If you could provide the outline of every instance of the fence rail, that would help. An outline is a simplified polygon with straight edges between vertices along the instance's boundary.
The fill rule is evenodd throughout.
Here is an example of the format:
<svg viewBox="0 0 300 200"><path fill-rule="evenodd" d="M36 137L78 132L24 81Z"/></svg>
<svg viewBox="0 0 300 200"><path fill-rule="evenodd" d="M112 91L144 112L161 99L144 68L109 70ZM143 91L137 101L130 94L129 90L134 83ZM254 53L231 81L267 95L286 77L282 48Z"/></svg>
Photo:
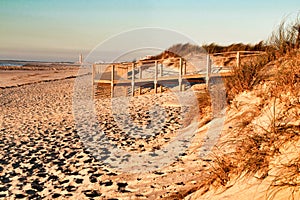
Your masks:
<svg viewBox="0 0 300 200"><path fill-rule="evenodd" d="M176 70L170 70L170 68L164 65L164 59L156 60L147 60L135 62L121 63L97 63L92 65L92 73L93 95L94 93L94 87L95 83L102 83L111 85L111 97L114 97L114 90L116 85L123 86L131 86L131 95L133 96L135 92L136 86L141 94L141 85L151 83L153 83L154 89L156 94L158 91L158 86L162 92L162 86L161 86L164 81L174 81L174 80L178 82L179 90L181 91L185 89L185 87L183 79L194 78L206 78L207 83L211 72L210 61L207 67L207 74L192 74L187 71L186 62L183 58L177 58L172 61L174 66L179 66ZM210 60L209 55L207 55L207 59Z"/></svg>
<svg viewBox="0 0 300 200"><path fill-rule="evenodd" d="M240 67L241 62L241 58L248 57L253 57L257 56L264 55L267 53L263 51L229 51L231 52L226 52L210 54L213 56L217 57L219 59L226 59L235 58L236 60L236 66L239 67Z"/></svg>
<svg viewBox="0 0 300 200"><path fill-rule="evenodd" d="M116 85L127 87L130 86L131 95L134 96L136 87L138 87L139 94L141 94L141 85L151 83L153 84L155 92L156 94L158 91L158 86L160 86L160 91L162 91L162 86L161 86L164 81L178 81L179 91L185 90L185 80L196 79L205 79L206 84L208 84L210 77L223 76L230 76L230 73L212 74L212 65L211 56L217 56L219 59L223 54L223 57L230 58L236 58L236 65L240 66L241 61L241 57L254 56L261 55L265 53L260 51L233 51L231 52L217 53L209 55L206 55L206 69L205 73L192 73L187 70L187 62L184 58L179 58L173 59L173 65L178 67L175 73L166 75L165 71L166 72L169 68L164 65L164 59L152 60L142 60L135 62L109 63L96 63L92 65L92 73L93 95L94 97L94 85L98 83L109 84L111 85L111 97L114 97L114 90ZM152 69L150 78L149 75L149 68ZM125 94L128 93L126 88Z"/></svg>

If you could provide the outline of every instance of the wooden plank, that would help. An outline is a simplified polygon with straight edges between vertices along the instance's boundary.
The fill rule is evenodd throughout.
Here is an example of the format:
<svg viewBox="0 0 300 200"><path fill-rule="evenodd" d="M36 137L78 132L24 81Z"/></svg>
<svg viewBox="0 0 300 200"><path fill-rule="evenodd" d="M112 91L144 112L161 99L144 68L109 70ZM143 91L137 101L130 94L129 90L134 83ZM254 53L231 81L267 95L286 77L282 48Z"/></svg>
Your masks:
<svg viewBox="0 0 300 200"><path fill-rule="evenodd" d="M158 72L158 64L156 60L155 62L155 70L154 74L155 72L154 77L154 88L156 94L157 92L157 84L158 76L157 78Z"/></svg>
<svg viewBox="0 0 300 200"><path fill-rule="evenodd" d="M125 70L126 71L125 74L125 79L127 82L128 78L128 65ZM128 90L127 86L123 86L126 88L124 88L125 92L125 97L129 96L128 95Z"/></svg>
<svg viewBox="0 0 300 200"><path fill-rule="evenodd" d="M139 80L143 79L142 78L142 66L140 66L139 69ZM142 90L141 86L139 86L139 95L141 95L141 90Z"/></svg>
<svg viewBox="0 0 300 200"><path fill-rule="evenodd" d="M115 69L115 65L112 65L111 72L111 98L115 97L114 96L114 79Z"/></svg>
<svg viewBox="0 0 300 200"><path fill-rule="evenodd" d="M183 78L186 79L192 79L201 78L205 78L206 76L206 74L187 74L189 75L184 75Z"/></svg>
<svg viewBox="0 0 300 200"><path fill-rule="evenodd" d="M100 83L107 84L111 84L111 80L95 80L94 83ZM115 82L115 81L114 80L114 82Z"/></svg>
<svg viewBox="0 0 300 200"><path fill-rule="evenodd" d="M213 56L222 55L232 54L236 55L237 52L239 52L245 54L264 54L265 52L266 51L231 51L229 52L214 53L212 54Z"/></svg>
<svg viewBox="0 0 300 200"><path fill-rule="evenodd" d="M239 69L240 65L240 52L237 52L236 57L236 65Z"/></svg>
<svg viewBox="0 0 300 200"><path fill-rule="evenodd" d="M183 77L186 73L186 61L183 61L182 66L183 64L182 68L183 67L182 71L182 75ZM185 91L185 89L186 85L184 83L183 85L182 88L183 86L182 90Z"/></svg>
<svg viewBox="0 0 300 200"><path fill-rule="evenodd" d="M186 61L184 61L183 66L183 75L186 75Z"/></svg>
<svg viewBox="0 0 300 200"><path fill-rule="evenodd" d="M211 73L211 62L209 54L207 56L207 61L206 65L207 63L206 70L206 85L208 86Z"/></svg>
<svg viewBox="0 0 300 200"><path fill-rule="evenodd" d="M131 94L132 92L132 96L134 96L135 82L135 74L134 69L135 65L136 64L132 63L132 78L131 83L132 89Z"/></svg>
<svg viewBox="0 0 300 200"><path fill-rule="evenodd" d="M178 79L179 87L179 91L182 91L182 58L180 58L179 63L179 74Z"/></svg>

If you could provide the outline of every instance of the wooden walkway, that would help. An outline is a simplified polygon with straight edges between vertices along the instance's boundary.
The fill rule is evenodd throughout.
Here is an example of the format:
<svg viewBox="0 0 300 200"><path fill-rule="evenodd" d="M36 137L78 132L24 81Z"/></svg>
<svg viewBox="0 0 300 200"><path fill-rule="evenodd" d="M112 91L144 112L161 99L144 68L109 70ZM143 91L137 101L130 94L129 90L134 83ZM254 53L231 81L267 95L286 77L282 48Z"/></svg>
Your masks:
<svg viewBox="0 0 300 200"><path fill-rule="evenodd" d="M152 84L156 94L158 91L158 86L162 92L162 85L169 83L178 83L179 92L185 90L185 85L190 82L199 82L208 84L210 78L217 77L226 77L231 75L230 72L224 73L221 72L217 73L212 73L212 62L209 55L205 55L203 64L204 66L200 66L206 70L198 71L194 69L187 68L187 61L182 58L173 58L168 60L167 62L171 62L172 67L165 65L166 60L141 60L137 62L109 63L97 63L93 64L92 69L93 93L94 95L94 84L111 84L111 97L114 97L114 93L115 87L122 86L126 89L125 95L128 95L128 90L133 97L137 88L141 95L141 88L146 85ZM222 54L228 55L228 53L235 54L236 60L236 65L239 66L241 54L246 52L226 52ZM252 52L256 54L259 52Z"/></svg>

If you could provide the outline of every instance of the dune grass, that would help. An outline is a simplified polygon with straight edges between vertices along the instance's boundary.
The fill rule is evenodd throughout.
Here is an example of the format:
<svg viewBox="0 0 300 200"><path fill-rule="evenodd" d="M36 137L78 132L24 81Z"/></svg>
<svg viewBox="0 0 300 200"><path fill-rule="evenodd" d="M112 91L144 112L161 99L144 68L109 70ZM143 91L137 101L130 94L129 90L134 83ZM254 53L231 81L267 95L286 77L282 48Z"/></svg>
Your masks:
<svg viewBox="0 0 300 200"><path fill-rule="evenodd" d="M284 154L284 148L289 144L300 140L300 125L296 123L300 118L300 28L299 17L296 20L290 23L283 21L273 33L267 42L266 55L260 56L233 68L233 76L226 80L227 95L230 101L236 97L241 93L246 91L251 92L259 86L263 87L264 83L268 83L266 91L260 91L263 100L262 107L269 108L270 113L264 113L259 110L255 112L252 118L239 119L239 125L232 129L229 137L215 148L215 153L211 154L212 159L208 161L209 169L204 172L202 182L196 186L201 195L213 188L228 188L234 185L236 180L247 175L263 180L267 177L271 178L270 171L274 164L274 159ZM277 164L278 171L272 178L274 179L268 189L266 199L276 199L281 191L286 190L290 191L290 195L286 199L297 199L300 189L300 152L299 156L293 159L289 159L283 164ZM268 126L262 126L252 121L259 116L267 116L268 120ZM295 151L299 150L297 146L295 146Z"/></svg>
<svg viewBox="0 0 300 200"><path fill-rule="evenodd" d="M266 65L269 61L267 57L264 55L256 57L255 58L245 63L243 63L239 66L233 66L232 69L232 76L226 79L225 78L225 83L227 91L228 99L231 100L238 94L242 92L247 90L251 90L258 84L265 79L266 75L263 70Z"/></svg>
<svg viewBox="0 0 300 200"><path fill-rule="evenodd" d="M273 32L267 42L268 46L268 52L273 54L277 56L275 57L278 58L288 53L289 53L295 49L299 49L300 45L300 16L298 15L295 20L293 20L290 22L286 19L283 20Z"/></svg>

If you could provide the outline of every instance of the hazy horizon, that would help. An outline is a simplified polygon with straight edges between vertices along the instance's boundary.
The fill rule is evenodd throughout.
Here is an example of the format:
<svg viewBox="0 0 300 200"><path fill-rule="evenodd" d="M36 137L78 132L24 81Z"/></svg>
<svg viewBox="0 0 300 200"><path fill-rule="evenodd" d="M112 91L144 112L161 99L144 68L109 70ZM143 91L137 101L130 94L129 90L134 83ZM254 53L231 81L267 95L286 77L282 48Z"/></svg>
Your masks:
<svg viewBox="0 0 300 200"><path fill-rule="evenodd" d="M186 35L200 45L214 42L221 45L237 43L253 44L267 39L284 17L297 14L300 7L300 1L292 0L282 1L276 0L243 2L245 1L230 0L225 2L216 0L210 1L198 1L194 0L182 1L176 0L163 2L152 0L140 1L136 0L116 1L83 1L73 0L61 1L55 0L51 1L17 0L1 0L0 5L0 35L0 60L8 60L73 61L79 60L77 56L81 53L85 56L100 43L113 36L125 31L145 27L156 27L173 30ZM122 43L119 47L115 46L115 52L122 48Z"/></svg>

